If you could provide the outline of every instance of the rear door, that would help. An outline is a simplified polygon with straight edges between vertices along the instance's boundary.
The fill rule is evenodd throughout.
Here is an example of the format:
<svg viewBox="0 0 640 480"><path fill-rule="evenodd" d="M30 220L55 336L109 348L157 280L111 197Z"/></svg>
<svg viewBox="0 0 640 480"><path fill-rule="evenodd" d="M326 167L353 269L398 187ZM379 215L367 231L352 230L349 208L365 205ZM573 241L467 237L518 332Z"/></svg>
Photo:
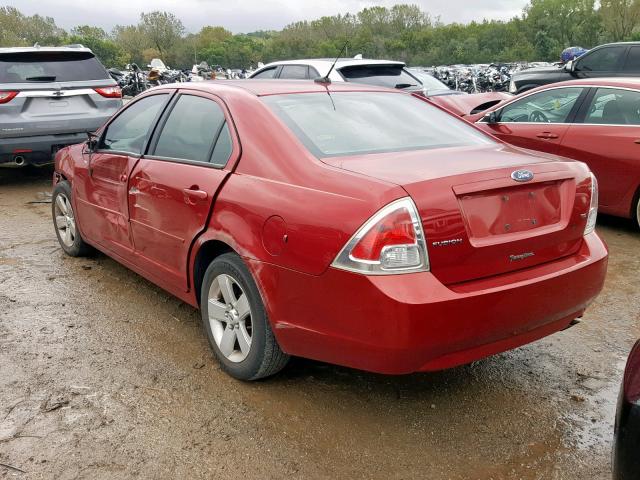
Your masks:
<svg viewBox="0 0 640 480"><path fill-rule="evenodd" d="M559 154L583 161L589 165L599 181L599 203L613 213L628 215L630 211L631 201L640 184L640 91L616 88L597 88L594 92L563 139Z"/></svg>
<svg viewBox="0 0 640 480"><path fill-rule="evenodd" d="M479 124L487 131L506 142L520 147L554 154L558 151L560 144L588 90L584 87L558 87L527 95L508 104L497 112L498 123L492 124L484 122Z"/></svg>
<svg viewBox="0 0 640 480"><path fill-rule="evenodd" d="M10 102L0 105L0 138L85 132L96 130L123 104L116 84L93 54L85 50L71 51L34 51L18 53L0 53L0 89L18 92Z"/></svg>
<svg viewBox="0 0 640 480"><path fill-rule="evenodd" d="M108 124L102 135L97 150L92 153L85 151L83 155L83 162L76 171L73 184L76 209L82 234L88 239L120 255L131 258L133 246L129 224L129 217L127 195L127 185L130 174L148 142L150 133L169 97L170 93L159 93L141 98L133 102Z"/></svg>
<svg viewBox="0 0 640 480"><path fill-rule="evenodd" d="M239 145L227 111L223 104L217 97L197 92L182 92L174 99L160 123L149 148L149 153L137 163L131 175L128 197L131 226L138 264L148 272L165 280L168 284L184 290L188 289L187 265L189 250L194 239L206 226L215 196L227 176L239 153Z"/></svg>

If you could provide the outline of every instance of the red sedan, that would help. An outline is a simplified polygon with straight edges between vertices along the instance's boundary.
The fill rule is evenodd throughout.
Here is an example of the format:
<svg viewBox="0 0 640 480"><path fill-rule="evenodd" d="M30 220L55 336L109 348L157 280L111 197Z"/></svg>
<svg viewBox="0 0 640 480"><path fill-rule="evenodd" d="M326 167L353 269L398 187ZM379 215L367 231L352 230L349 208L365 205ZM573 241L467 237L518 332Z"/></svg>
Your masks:
<svg viewBox="0 0 640 480"><path fill-rule="evenodd" d="M617 216L635 219L640 228L640 79L620 79L579 80L544 86L530 91L500 105L479 120L478 127L513 145L584 161L596 175L599 183L599 207L602 212Z"/></svg>
<svg viewBox="0 0 640 480"><path fill-rule="evenodd" d="M607 249L595 231L597 185L585 164L531 154L505 145L466 122L422 100L395 90L351 84L329 85L310 82L245 80L238 82L214 82L154 88L127 105L89 142L62 149L56 158L52 215L60 245L71 256L83 255L95 247L190 304L201 309L204 329L222 368L236 378L250 380L274 374L294 355L377 372L396 374L448 368L511 349L568 327L601 291L607 267Z"/></svg>

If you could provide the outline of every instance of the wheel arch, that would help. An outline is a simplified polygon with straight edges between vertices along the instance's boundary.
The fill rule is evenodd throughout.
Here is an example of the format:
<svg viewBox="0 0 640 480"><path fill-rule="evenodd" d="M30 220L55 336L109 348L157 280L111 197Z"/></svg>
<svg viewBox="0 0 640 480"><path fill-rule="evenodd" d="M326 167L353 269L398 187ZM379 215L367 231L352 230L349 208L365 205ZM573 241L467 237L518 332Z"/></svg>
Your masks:
<svg viewBox="0 0 640 480"><path fill-rule="evenodd" d="M196 245L196 251L193 260L193 264L191 269L192 275L193 289L197 304L200 305L200 300L202 283L206 270L213 260L223 254L232 252L237 253L230 245L216 238L201 239Z"/></svg>

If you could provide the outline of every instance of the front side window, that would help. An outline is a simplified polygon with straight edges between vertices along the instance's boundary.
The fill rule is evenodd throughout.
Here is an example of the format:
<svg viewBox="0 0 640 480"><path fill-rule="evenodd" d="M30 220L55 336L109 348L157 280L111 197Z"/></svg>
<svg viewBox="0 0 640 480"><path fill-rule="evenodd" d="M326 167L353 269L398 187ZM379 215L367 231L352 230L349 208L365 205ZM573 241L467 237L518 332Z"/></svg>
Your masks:
<svg viewBox="0 0 640 480"><path fill-rule="evenodd" d="M278 78L285 79L308 79L308 67L304 65L284 65Z"/></svg>
<svg viewBox="0 0 640 480"><path fill-rule="evenodd" d="M474 145L489 144L494 141L463 121L410 95L390 92L333 92L264 96L263 100L285 123L311 153L319 157L337 156Z"/></svg>
<svg viewBox="0 0 640 480"><path fill-rule="evenodd" d="M625 47L619 46L607 47L596 50L585 55L577 61L576 67L577 71L595 72L615 71L625 50Z"/></svg>
<svg viewBox="0 0 640 480"><path fill-rule="evenodd" d="M149 96L136 101L111 122L108 126L102 138L100 149L131 153L135 155L140 155L155 121L168 96L167 94Z"/></svg>
<svg viewBox="0 0 640 480"><path fill-rule="evenodd" d="M224 113L220 107L215 101L201 97L183 94L179 98L170 113L159 135L154 152L155 156L187 160L206 163L210 161L213 146L225 121Z"/></svg>
<svg viewBox="0 0 640 480"><path fill-rule="evenodd" d="M593 98L587 112L584 123L589 124L618 125L640 125L640 92L609 88L599 88Z"/></svg>
<svg viewBox="0 0 640 480"><path fill-rule="evenodd" d="M566 123L569 115L584 88L559 88L533 94L512 103L504 107L501 111L499 121L502 123Z"/></svg>

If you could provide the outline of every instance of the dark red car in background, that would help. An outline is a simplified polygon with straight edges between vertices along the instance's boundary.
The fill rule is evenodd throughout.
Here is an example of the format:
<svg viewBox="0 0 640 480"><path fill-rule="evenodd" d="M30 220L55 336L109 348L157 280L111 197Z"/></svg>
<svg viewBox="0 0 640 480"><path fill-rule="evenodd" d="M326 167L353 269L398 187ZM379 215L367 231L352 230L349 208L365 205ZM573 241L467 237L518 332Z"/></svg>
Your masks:
<svg viewBox="0 0 640 480"><path fill-rule="evenodd" d="M152 89L128 104L89 142L62 149L56 157L52 216L62 249L73 257L97 248L200 310L211 347L225 371L247 381L276 373L295 355L382 373L397 374L448 368L516 347L568 327L601 291L607 267L607 248L594 230L597 211L597 183L585 164L526 152L495 140L472 125L422 100L396 90L352 84L330 85L311 82L246 80L166 86Z"/></svg>
<svg viewBox="0 0 640 480"><path fill-rule="evenodd" d="M640 79L593 79L572 81L544 86L525 93L495 107L489 113L473 117L480 128L513 145L571 158L585 162L595 174L599 183L599 210L607 214L634 219L640 228Z"/></svg>

